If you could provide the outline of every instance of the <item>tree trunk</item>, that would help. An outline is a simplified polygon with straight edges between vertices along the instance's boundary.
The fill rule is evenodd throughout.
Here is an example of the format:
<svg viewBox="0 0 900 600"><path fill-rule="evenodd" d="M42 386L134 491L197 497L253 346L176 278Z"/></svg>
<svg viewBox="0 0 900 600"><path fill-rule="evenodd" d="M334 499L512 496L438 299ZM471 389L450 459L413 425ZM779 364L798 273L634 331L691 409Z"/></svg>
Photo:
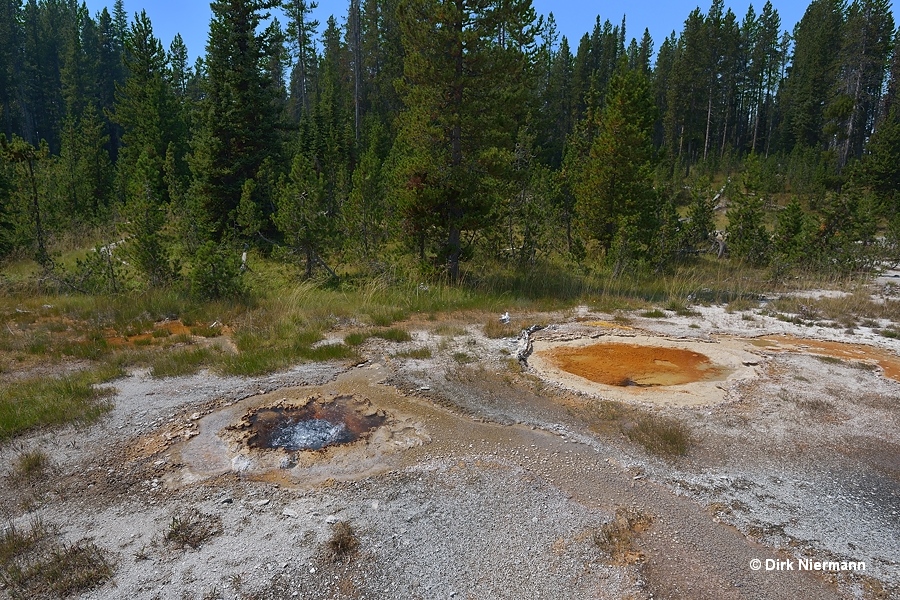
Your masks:
<svg viewBox="0 0 900 600"><path fill-rule="evenodd" d="M49 268L50 264L50 259L45 247L44 234L42 225L41 214L36 178L34 171L34 164L32 158L26 157L26 163L29 175L29 181L31 185L32 197L32 209L37 246L37 261L45 270Z"/></svg>
<svg viewBox="0 0 900 600"><path fill-rule="evenodd" d="M451 216L451 221L448 239L449 254L448 255L448 270L451 283L457 283L459 276L459 266L461 251L461 233L457 224L453 222Z"/></svg>
<svg viewBox="0 0 900 600"><path fill-rule="evenodd" d="M315 262L315 254L312 246L308 245L305 248L305 278L309 280L312 276Z"/></svg>
<svg viewBox="0 0 900 600"><path fill-rule="evenodd" d="M703 157L705 161L707 157L707 153L709 145L709 140L711 124L712 100L712 94L710 94L708 98L708 107L707 116L705 137L704 142L704 148Z"/></svg>

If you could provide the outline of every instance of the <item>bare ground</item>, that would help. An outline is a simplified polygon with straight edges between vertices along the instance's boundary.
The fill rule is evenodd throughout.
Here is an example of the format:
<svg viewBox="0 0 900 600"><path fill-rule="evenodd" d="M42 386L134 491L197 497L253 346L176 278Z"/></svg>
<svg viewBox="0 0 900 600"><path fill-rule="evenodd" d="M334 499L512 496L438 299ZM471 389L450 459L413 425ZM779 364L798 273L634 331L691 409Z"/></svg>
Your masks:
<svg viewBox="0 0 900 600"><path fill-rule="evenodd" d="M22 531L37 520L54 528L66 544L91 540L112 560L114 576L79 598L637 598L900 598L900 383L884 376L878 362L816 355L810 347L751 343L754 336L777 334L863 344L896 356L896 340L782 322L759 314L748 321L719 307L706 307L698 315L652 319L633 317L629 329L608 326L612 316L581 310L564 314L516 315L522 321L554 324L534 336L538 342L635 335L681 346L702 343L714 360L719 349L738 357L743 376L719 381L716 394L678 404L678 390L600 387L515 364L516 339L490 339L482 333L483 316L458 316L449 323L408 322L412 342L394 343L372 338L363 347L365 364L305 364L283 373L256 379L226 378L211 374L158 380L141 371L115 382L114 410L96 426L39 432L0 448L4 477L0 486L0 518ZM318 451L249 450L225 430L254 407L309 395L362 397L389 416L388 423L362 442ZM678 420L689 429L692 445L685 456L655 456L625 436L634 422L647 414ZM52 469L27 482L11 476L16 456L36 448L51 455ZM866 571L798 571L801 559L866 562ZM399 351L430 347L432 359L400 358ZM335 545L340 523L349 523L353 544ZM787 561L794 569L765 570L766 560ZM0 596L16 597L9 582Z"/></svg>

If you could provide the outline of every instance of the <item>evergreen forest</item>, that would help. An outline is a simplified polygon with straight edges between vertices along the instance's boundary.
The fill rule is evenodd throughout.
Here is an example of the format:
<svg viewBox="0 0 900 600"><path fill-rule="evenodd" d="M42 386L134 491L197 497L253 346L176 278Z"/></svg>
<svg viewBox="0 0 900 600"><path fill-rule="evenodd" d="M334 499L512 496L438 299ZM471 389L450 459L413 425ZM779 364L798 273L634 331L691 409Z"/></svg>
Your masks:
<svg viewBox="0 0 900 600"><path fill-rule="evenodd" d="M261 257L292 266L295 278L364 276L386 272L415 274L416 281L457 281L488 266L514 271L546 268L614 277L633 273L656 274L699 260L764 269L775 278L799 272L867 273L900 257L900 37L887 0L813 0L793 31L786 31L771 1L739 17L720 0L686 15L681 31L660 40L626 31L626 22L597 21L579 41L560 36L552 15L538 16L528 0L350 0L345 16L316 23L308 0L215 0L205 49L193 63L180 36L165 49L145 12L128 13L122 0L94 15L75 0L0 0L0 261L32 264L43 285L88 294L178 286L203 299L240 295L244 273Z"/></svg>

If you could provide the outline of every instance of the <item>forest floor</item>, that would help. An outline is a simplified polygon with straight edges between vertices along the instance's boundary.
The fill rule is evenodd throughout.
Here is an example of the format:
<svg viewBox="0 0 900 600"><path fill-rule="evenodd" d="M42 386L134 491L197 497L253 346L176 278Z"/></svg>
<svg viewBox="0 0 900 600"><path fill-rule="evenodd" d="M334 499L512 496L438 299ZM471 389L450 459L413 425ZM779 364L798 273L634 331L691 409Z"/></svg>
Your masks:
<svg viewBox="0 0 900 600"><path fill-rule="evenodd" d="M873 319L849 328L816 315L815 299L841 298L840 292L819 291L805 300L771 298L741 307L693 306L688 309L606 313L584 306L562 311L513 313L510 326L497 325L499 315L468 311L394 323L411 334L407 342L368 337L352 360L302 363L269 376L227 377L211 371L159 379L140 367L113 381L112 409L92 425L34 430L0 446L0 515L7 524L0 546L0 598L68 595L41 572L68 559L92 589L74 595L82 599L485 598L735 598L900 598L900 339L883 333L894 325ZM356 442L313 450L266 449L261 415L291 414L304 408L343 410L348 423L367 417L378 422ZM535 351L524 368L514 358L519 330L536 323L545 327L533 335ZM865 570L804 570L805 561L865 562ZM337 342L360 328L344 322L319 344ZM874 283L872 303L893 292ZM27 469L27 456L46 457L34 469ZM633 366L607 372L606 363Z"/></svg>

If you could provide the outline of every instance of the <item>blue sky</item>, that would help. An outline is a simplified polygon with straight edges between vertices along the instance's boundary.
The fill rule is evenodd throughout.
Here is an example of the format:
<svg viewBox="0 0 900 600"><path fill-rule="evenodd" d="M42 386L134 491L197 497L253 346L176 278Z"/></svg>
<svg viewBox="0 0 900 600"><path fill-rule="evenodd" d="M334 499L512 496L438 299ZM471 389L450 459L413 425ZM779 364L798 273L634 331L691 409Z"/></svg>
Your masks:
<svg viewBox="0 0 900 600"><path fill-rule="evenodd" d="M625 14L627 38L640 37L645 28L649 28L655 47L674 30L680 32L684 21L690 12L698 5L704 13L709 9L710 1L699 3L695 0L609 0L599 1L557 0L532 0L538 14L553 12L561 34L568 37L573 53L582 34L592 30L597 15L618 25ZM181 33L192 59L204 53L210 15L209 0L125 0L125 8L130 16L144 8L150 18L156 34L167 48L176 33ZM802 16L810 0L772 0L782 19L782 29L792 30L794 25ZM332 13L339 22L343 21L350 0L320 0L314 15L323 25ZM726 1L726 7L730 7L741 21L751 3L747 0L732 2ZM89 9L93 15L105 6L112 6L112 0L87 0ZM753 2L756 13L760 12L765 0Z"/></svg>

